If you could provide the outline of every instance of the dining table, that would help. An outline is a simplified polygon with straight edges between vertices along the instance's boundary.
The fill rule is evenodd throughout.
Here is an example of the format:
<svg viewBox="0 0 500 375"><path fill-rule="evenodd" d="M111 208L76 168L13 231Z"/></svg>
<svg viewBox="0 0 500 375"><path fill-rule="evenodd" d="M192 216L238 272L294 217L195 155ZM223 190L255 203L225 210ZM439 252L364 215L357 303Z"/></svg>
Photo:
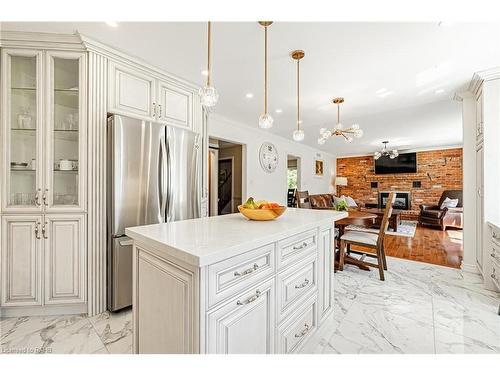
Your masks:
<svg viewBox="0 0 500 375"><path fill-rule="evenodd" d="M338 269L338 261L340 254L340 239L345 232L345 228L350 225L357 225L364 226L368 227L373 225L377 217L377 214L372 212L367 211L355 210L348 210L348 216L335 222L335 224L339 230L339 235L336 240L335 247L336 251L335 258L335 273ZM348 254L346 254L344 259L344 263L353 265L358 267L363 270L369 271L368 267L362 264L360 260Z"/></svg>

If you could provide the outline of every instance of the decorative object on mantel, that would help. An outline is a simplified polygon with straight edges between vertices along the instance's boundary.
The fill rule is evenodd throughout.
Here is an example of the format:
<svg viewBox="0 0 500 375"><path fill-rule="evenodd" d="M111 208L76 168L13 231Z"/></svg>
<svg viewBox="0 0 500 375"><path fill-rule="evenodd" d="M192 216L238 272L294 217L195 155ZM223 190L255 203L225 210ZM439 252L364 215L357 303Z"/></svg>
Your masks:
<svg viewBox="0 0 500 375"><path fill-rule="evenodd" d="M319 159L315 159L315 176L320 177L322 177L324 174L324 164L323 160Z"/></svg>
<svg viewBox="0 0 500 375"><path fill-rule="evenodd" d="M374 159L377 160L381 157L388 157L392 159L393 159L399 156L399 153L397 149L391 150L387 150L387 144L390 142L388 141L383 141L382 143L384 144L383 149L380 151L376 151L374 154Z"/></svg>
<svg viewBox="0 0 500 375"><path fill-rule="evenodd" d="M207 40L208 38L207 47L207 71L206 86L199 89L200 99L201 103L207 111L213 110L218 101L219 95L215 87L211 86L211 23L209 20L207 28Z"/></svg>
<svg viewBox="0 0 500 375"><path fill-rule="evenodd" d="M343 97L333 98L332 102L337 105L337 122L335 126L331 131L326 128L320 128L320 137L318 140L318 144L323 145L329 137L340 136L344 137L345 141L349 143L353 141L353 137L359 138L363 136L363 131L358 124L354 124L350 127L346 129L343 129L343 126L340 121L340 105L345 101Z"/></svg>
<svg viewBox="0 0 500 375"><path fill-rule="evenodd" d="M267 38L268 27L274 22L270 21L259 21L259 24L264 27L264 112L259 118L259 127L263 129L270 129L273 125L273 119L268 112L267 100L268 74L267 56L268 44L268 36Z"/></svg>
<svg viewBox="0 0 500 375"><path fill-rule="evenodd" d="M259 158L261 167L267 172L270 173L274 172L278 164L279 159L279 155L276 148L272 143L268 142L264 142L261 146L259 152Z"/></svg>
<svg viewBox="0 0 500 375"><path fill-rule="evenodd" d="M335 187L337 191L337 186L347 186L347 177L343 177L337 176L335 179ZM338 191L337 194L339 193Z"/></svg>
<svg viewBox="0 0 500 375"><path fill-rule="evenodd" d="M301 50L293 50L290 55L293 59L297 61L297 125L296 123L297 129L293 133L293 139L298 142L303 141L305 136L304 131L299 128L301 123L300 118L300 60L305 56L305 52Z"/></svg>

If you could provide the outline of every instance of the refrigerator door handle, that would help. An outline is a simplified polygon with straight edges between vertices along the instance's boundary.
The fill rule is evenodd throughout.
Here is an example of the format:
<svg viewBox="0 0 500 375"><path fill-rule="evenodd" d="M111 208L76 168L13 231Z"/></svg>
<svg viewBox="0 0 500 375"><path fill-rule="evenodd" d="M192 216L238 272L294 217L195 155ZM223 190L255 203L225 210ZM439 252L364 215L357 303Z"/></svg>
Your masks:
<svg viewBox="0 0 500 375"><path fill-rule="evenodd" d="M165 215L167 202L167 194L165 194L165 188L169 189L168 188L168 182L164 179L166 179L165 172L165 164L167 160L166 144L164 135L160 138L160 143L159 168L159 191L160 211L161 217L165 223L166 219Z"/></svg>
<svg viewBox="0 0 500 375"><path fill-rule="evenodd" d="M167 185L166 206L166 222L170 222L171 220L172 215L171 213L172 207L171 203L172 199L172 190L171 167L172 167L171 160L171 156L169 142L166 142L166 158L167 162L166 166L167 172L167 182L166 187Z"/></svg>

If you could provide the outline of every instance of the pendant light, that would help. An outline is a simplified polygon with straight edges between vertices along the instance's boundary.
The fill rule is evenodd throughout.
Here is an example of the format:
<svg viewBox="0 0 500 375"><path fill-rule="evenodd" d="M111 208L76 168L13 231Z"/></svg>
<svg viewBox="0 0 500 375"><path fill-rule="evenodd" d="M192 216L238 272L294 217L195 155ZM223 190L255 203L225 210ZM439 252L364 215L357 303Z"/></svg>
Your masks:
<svg viewBox="0 0 500 375"><path fill-rule="evenodd" d="M291 58L297 61L297 125L296 123L297 129L293 133L293 139L298 142L303 141L305 136L304 131L300 129L301 120L300 119L300 60L305 56L305 52L301 50L296 50L291 52Z"/></svg>
<svg viewBox="0 0 500 375"><path fill-rule="evenodd" d="M387 143L388 145L389 141L383 141L382 144L384 145L381 151L378 151L374 153L374 159L377 160L381 157L388 157L391 159L393 159L399 156L399 153L397 149L389 150L387 148Z"/></svg>
<svg viewBox="0 0 500 375"><path fill-rule="evenodd" d="M207 73L206 86L199 89L200 99L201 103L206 110L210 111L214 108L218 101L219 95L215 87L211 86L211 23L209 20L207 27Z"/></svg>
<svg viewBox="0 0 500 375"><path fill-rule="evenodd" d="M267 37L267 33L268 27L274 22L270 21L259 21L259 24L264 27L264 112L259 118L259 127L263 129L270 129L273 125L273 119L268 112L267 99L268 74L267 55L268 46L267 45L268 40Z"/></svg>
<svg viewBox="0 0 500 375"><path fill-rule="evenodd" d="M349 143L353 141L353 137L359 138L363 136L363 131L358 124L354 124L347 129L343 129L343 126L340 121L340 104L344 103L344 97L333 98L332 102L337 105L337 122L335 126L331 131L326 128L320 128L320 136L317 143L321 145L325 144L326 140L331 137L339 136L344 137L345 141Z"/></svg>

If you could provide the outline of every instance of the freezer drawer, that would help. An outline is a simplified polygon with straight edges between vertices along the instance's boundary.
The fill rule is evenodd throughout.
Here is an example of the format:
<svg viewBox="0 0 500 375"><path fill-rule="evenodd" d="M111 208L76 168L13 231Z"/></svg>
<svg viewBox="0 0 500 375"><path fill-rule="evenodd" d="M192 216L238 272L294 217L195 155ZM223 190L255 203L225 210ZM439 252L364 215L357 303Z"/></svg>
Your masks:
<svg viewBox="0 0 500 375"><path fill-rule="evenodd" d="M113 238L110 256L108 260L108 309L111 311L115 311L131 305L132 301L132 240L125 236L117 238Z"/></svg>

